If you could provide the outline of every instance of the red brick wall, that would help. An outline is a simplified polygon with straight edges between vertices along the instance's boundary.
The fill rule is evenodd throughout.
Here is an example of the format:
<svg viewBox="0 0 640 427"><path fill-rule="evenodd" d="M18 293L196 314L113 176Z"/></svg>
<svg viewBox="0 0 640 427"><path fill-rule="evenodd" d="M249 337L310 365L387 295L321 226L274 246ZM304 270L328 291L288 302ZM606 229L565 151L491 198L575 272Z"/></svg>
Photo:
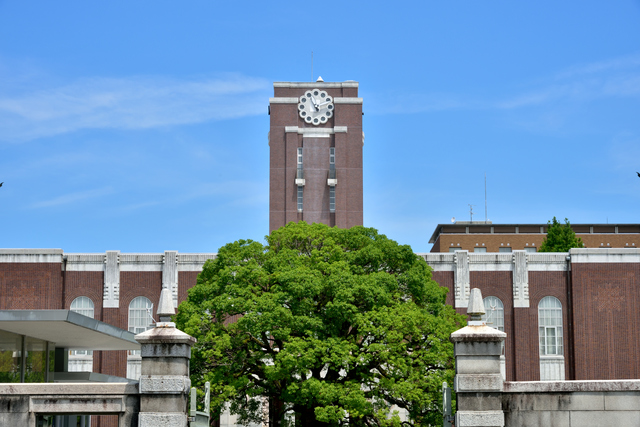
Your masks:
<svg viewBox="0 0 640 427"><path fill-rule="evenodd" d="M638 279L640 272L640 265L625 263L608 263L604 264L572 264L572 289L575 331L576 379L581 380L616 379L629 379L640 378L640 322L639 318L640 306L640 294Z"/></svg>
<svg viewBox="0 0 640 427"><path fill-rule="evenodd" d="M453 306L455 302L454 279L454 272L450 271L432 271L432 278L441 286L446 287L449 291L446 297L446 304Z"/></svg>
<svg viewBox="0 0 640 427"><path fill-rule="evenodd" d="M60 263L0 263L0 309L63 309L63 299L62 272Z"/></svg>
<svg viewBox="0 0 640 427"><path fill-rule="evenodd" d="M187 291L196 285L199 272L191 271L187 271L183 272L178 272L178 299L179 303L186 300L188 295Z"/></svg>

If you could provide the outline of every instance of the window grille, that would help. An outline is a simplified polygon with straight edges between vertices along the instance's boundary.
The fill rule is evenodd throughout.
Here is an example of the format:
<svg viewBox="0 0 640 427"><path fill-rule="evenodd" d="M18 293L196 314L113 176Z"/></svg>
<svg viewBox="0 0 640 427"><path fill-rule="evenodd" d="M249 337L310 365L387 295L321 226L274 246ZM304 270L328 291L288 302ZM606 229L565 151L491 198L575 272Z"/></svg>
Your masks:
<svg viewBox="0 0 640 427"><path fill-rule="evenodd" d="M91 299L84 296L80 296L73 300L70 306L70 311L92 318L94 318L94 305ZM71 350L69 353L70 356L91 356L93 352L90 350Z"/></svg>
<svg viewBox="0 0 640 427"><path fill-rule="evenodd" d="M298 212L302 212L303 208L303 186L298 186L297 189L297 208Z"/></svg>
<svg viewBox="0 0 640 427"><path fill-rule="evenodd" d="M330 186L329 189L329 208L330 212L335 212L335 186Z"/></svg>
<svg viewBox="0 0 640 427"><path fill-rule="evenodd" d="M563 355L563 337L562 314L562 307L560 302L556 297L548 296L542 299L538 305L539 319L539 332L540 356L553 355Z"/></svg>

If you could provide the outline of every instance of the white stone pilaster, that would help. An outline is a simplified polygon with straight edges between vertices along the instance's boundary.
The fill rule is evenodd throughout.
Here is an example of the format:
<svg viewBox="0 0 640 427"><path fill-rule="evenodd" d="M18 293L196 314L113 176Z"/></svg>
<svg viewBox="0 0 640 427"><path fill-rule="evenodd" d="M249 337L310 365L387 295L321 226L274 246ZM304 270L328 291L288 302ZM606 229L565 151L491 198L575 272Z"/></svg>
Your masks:
<svg viewBox="0 0 640 427"><path fill-rule="evenodd" d="M104 283L103 298L103 308L119 308L120 269L119 264L120 251L107 251L105 257Z"/></svg>
<svg viewBox="0 0 640 427"><path fill-rule="evenodd" d="M527 262L527 255L526 251L516 250L513 253L513 300L515 308L526 308L530 307L529 300L528 267Z"/></svg>
<svg viewBox="0 0 640 427"><path fill-rule="evenodd" d="M162 283L163 289L170 289L173 300L174 307L177 307L178 303L178 251L165 251L163 258L163 285Z"/></svg>
<svg viewBox="0 0 640 427"><path fill-rule="evenodd" d="M454 256L455 264L454 278L455 284L455 308L467 308L469 301L470 284L469 271L469 255L468 251L456 251Z"/></svg>

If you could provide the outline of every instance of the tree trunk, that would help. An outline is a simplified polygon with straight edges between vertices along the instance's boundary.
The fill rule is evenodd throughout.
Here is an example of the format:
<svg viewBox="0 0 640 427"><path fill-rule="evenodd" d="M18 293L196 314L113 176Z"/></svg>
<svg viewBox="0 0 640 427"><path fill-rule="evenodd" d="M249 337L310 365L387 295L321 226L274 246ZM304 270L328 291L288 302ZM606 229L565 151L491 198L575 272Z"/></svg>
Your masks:
<svg viewBox="0 0 640 427"><path fill-rule="evenodd" d="M282 427L284 424L284 404L278 397L273 396L268 398L269 404L269 427Z"/></svg>
<svg viewBox="0 0 640 427"><path fill-rule="evenodd" d="M303 406L297 405L294 407L295 415L295 427L326 427L330 425L327 423L321 422L316 420L314 408L305 407Z"/></svg>

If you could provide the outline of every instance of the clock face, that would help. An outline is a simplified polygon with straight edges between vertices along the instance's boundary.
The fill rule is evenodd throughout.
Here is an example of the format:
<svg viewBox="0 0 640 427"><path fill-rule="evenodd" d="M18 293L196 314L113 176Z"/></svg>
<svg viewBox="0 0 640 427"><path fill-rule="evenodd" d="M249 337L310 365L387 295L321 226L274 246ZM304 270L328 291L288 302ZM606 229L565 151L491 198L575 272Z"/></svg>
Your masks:
<svg viewBox="0 0 640 427"><path fill-rule="evenodd" d="M329 118L333 116L334 110L333 98L324 91L317 89L306 90L306 91L299 99L298 109L300 117L304 119L306 123L309 123L315 125L326 123Z"/></svg>

